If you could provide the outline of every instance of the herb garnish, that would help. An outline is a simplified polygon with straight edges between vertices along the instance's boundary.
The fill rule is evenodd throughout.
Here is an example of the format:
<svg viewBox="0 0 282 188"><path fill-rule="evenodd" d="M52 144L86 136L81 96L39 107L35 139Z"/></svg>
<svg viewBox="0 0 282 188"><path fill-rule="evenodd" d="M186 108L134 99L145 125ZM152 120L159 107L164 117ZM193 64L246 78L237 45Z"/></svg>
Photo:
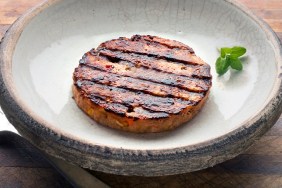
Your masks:
<svg viewBox="0 0 282 188"><path fill-rule="evenodd" d="M239 58L239 57L243 56L246 52L247 51L246 48L238 46L233 46L235 47L229 48L225 47L220 49L221 54L218 58L216 62L216 71L219 75L223 75L224 74L228 71L229 67L229 66L234 69L239 71L243 69L243 67L242 63Z"/></svg>

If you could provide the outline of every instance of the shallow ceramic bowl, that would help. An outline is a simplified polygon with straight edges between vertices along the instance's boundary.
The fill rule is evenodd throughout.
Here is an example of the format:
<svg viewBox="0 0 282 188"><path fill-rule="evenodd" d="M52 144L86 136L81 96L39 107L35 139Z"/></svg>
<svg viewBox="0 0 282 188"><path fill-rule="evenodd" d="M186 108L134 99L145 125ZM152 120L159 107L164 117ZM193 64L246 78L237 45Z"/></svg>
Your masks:
<svg viewBox="0 0 282 188"><path fill-rule="evenodd" d="M275 123L282 111L281 96L281 47L276 36L270 28L251 13L233 1L225 0L189 0L179 1L157 0L152 1L134 0L108 1L96 0L49 0L26 14L14 23L2 41L0 52L1 60L0 91L2 107L10 121L20 133L37 146L50 154L86 168L104 172L125 175L155 176L182 173L206 168L234 157L246 149ZM173 131L155 134L135 134L118 131L99 125L89 118L76 106L71 94L72 73L82 55L103 41L122 36L129 37L134 34L150 34L178 40L191 46L201 58L212 66L213 86L207 103L198 115L191 121ZM221 77L217 76L214 69L214 63L219 53L217 49L222 46L244 45L248 51L244 59L244 70L240 72L232 71Z"/></svg>

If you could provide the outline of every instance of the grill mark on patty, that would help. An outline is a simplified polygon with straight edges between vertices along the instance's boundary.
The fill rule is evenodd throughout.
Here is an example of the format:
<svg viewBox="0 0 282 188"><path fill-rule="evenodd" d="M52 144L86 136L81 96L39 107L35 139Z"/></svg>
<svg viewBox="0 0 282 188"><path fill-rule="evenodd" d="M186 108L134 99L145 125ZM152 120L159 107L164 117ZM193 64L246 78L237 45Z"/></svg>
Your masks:
<svg viewBox="0 0 282 188"><path fill-rule="evenodd" d="M102 107L107 111L111 111L120 115L126 115L127 110L128 112L128 107L125 106L121 104L117 103L110 103L102 99L100 98L102 97L96 96L92 96L91 99L91 101L98 105Z"/></svg>
<svg viewBox="0 0 282 188"><path fill-rule="evenodd" d="M153 112L145 109L141 107L138 107L134 108L134 111L126 113L127 116L130 117L144 119L150 118L154 119L165 118L169 117L169 114L164 112Z"/></svg>
<svg viewBox="0 0 282 188"><path fill-rule="evenodd" d="M200 79L181 76L173 74L165 73L161 72L151 69L146 69L142 67L138 68L139 67L131 67L121 64L113 63L98 56L94 56L89 53L88 53L83 61L83 64L103 71L129 77L136 78L153 82L160 83L168 85L176 86L193 92L206 92L209 88L210 84L210 80L208 79Z"/></svg>
<svg viewBox="0 0 282 188"><path fill-rule="evenodd" d="M176 98L165 97L165 98L150 95L142 92L138 92L138 93L130 91L126 89L118 88L106 85L97 84L92 82L86 81L78 81L76 85L84 91L87 96L91 98L91 96L96 97L98 96L104 100L111 103L118 103L135 108L140 106L147 110L158 112L163 112L171 114L177 114L189 106L194 106L197 104L193 101L183 100Z"/></svg>
<svg viewBox="0 0 282 188"><path fill-rule="evenodd" d="M211 78L210 69L211 68L207 65L189 65L178 62L178 63L165 60L166 59L158 59L154 57L150 57L138 54L132 53L126 53L119 51L111 51L106 49L102 49L98 52L100 56L105 56L114 62L119 62L119 60L122 60L127 61L132 63L132 66L139 67L137 66L142 66L146 68L153 69L164 72L169 73L185 76L199 78ZM192 57L198 61L202 61L196 56Z"/></svg>
<svg viewBox="0 0 282 188"><path fill-rule="evenodd" d="M187 50L191 53L194 53L194 50L190 47L180 42L173 40L166 39L155 36L145 35L135 35L131 37L131 40L136 41L144 40L150 42L159 43L159 44L167 46L169 48L177 48Z"/></svg>
<svg viewBox="0 0 282 188"><path fill-rule="evenodd" d="M130 109L130 108L122 104L118 103L111 103L106 101L102 99L98 96L92 96L91 99L92 102L102 107L103 108L107 111L113 112L119 115L125 116L127 117L143 119L151 118L155 119L169 117L169 114L162 112L151 112L141 107L137 107L131 110Z"/></svg>
<svg viewBox="0 0 282 188"><path fill-rule="evenodd" d="M80 65L80 67L76 69L74 73L75 81L80 80L87 80L92 81L96 83L108 85L117 87L122 88L133 90L137 92L140 91L153 95L162 97L166 97L170 96L172 97L181 98L185 100L191 100L197 102L198 102L204 97L204 93L195 93L191 92L175 87L142 80L129 77L125 77L118 75L114 74L110 74L99 70L95 70L89 67L82 65Z"/></svg>
<svg viewBox="0 0 282 188"><path fill-rule="evenodd" d="M155 56L159 58L167 59L168 60L181 62L189 64L200 65L204 65L205 63L201 61L194 61L193 57L195 53L191 53L189 50L178 48L167 48L167 46L157 43L153 43L147 42L143 40L137 41L133 41L129 39L122 37L123 38L116 39L102 43L97 49L98 51L104 48L107 49L114 51L120 51L133 53L142 54L150 56Z"/></svg>
<svg viewBox="0 0 282 188"><path fill-rule="evenodd" d="M180 42L147 35L143 36L135 35L129 39L123 37L102 43L97 50L93 49L85 54L81 60L73 75L74 84L82 95L86 96L94 103L115 114L136 119L165 118L170 116L170 114L178 114L184 109L190 110L195 106L206 96L211 84L210 66L196 56L192 48Z"/></svg>

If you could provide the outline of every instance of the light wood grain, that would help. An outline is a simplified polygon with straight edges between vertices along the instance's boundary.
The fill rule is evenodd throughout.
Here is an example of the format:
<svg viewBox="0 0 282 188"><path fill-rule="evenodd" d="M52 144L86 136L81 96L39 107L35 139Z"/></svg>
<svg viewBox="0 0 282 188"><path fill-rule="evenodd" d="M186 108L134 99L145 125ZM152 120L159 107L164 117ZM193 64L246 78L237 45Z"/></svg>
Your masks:
<svg viewBox="0 0 282 188"><path fill-rule="evenodd" d="M248 8L253 9L268 9L270 10L281 9L282 5L282 1L280 0L236 0L247 6Z"/></svg>
<svg viewBox="0 0 282 188"><path fill-rule="evenodd" d="M113 175L91 171L94 175L110 185L114 187L282 187L282 118L281 116L276 125L251 148L243 154L231 160L208 169L196 172L178 175L149 178L139 177L130 177ZM241 3L253 10L253 12L263 19L272 27L281 40L282 38L282 0L237 0ZM42 0L0 0L0 39L4 34L4 33L8 28L16 19L30 8L44 1ZM22 171L15 172L13 168L8 170L5 166L6 164L0 162L0 176L9 176L9 174L15 174L11 176L17 179L24 178L16 175ZM52 173L45 172L45 176L52 176ZM5 151L0 149L0 155L4 155ZM15 162L19 169L22 169L21 165Z"/></svg>

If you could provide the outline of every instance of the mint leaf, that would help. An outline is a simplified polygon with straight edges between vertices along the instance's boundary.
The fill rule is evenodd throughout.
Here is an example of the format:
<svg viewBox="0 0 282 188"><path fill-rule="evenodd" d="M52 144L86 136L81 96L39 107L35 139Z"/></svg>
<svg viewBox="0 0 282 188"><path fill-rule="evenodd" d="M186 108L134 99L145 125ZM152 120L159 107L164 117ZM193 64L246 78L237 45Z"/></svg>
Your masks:
<svg viewBox="0 0 282 188"><path fill-rule="evenodd" d="M231 68L236 69L234 70L239 70L239 71L243 69L243 67L242 63L238 58L232 59L230 57L230 64Z"/></svg>
<svg viewBox="0 0 282 188"><path fill-rule="evenodd" d="M222 75L224 71L223 70L223 58L222 57L218 57L217 61L216 62L216 72L221 75L221 73Z"/></svg>
<svg viewBox="0 0 282 188"><path fill-rule="evenodd" d="M230 63L230 61L226 61L226 58L223 58L219 57L216 62L216 72L220 75L221 75L225 74L228 70Z"/></svg>
<svg viewBox="0 0 282 188"><path fill-rule="evenodd" d="M220 57L217 58L216 63L216 71L219 75L223 75L224 74L228 71L230 65L232 69L234 69L239 71L243 69L243 67L242 63L239 59L239 57L240 57L246 53L246 48L239 46L235 46L231 48L227 47L224 47L220 49Z"/></svg>
<svg viewBox="0 0 282 188"><path fill-rule="evenodd" d="M230 52L231 56L231 58L237 58L245 54L247 50L246 49L246 48L238 46L234 46L231 50L231 54Z"/></svg>
<svg viewBox="0 0 282 188"><path fill-rule="evenodd" d="M224 69L228 69L228 67L229 67L231 63L230 59L230 55L228 53L225 58L225 62Z"/></svg>
<svg viewBox="0 0 282 188"><path fill-rule="evenodd" d="M226 55L231 53L231 48L230 48L225 47L221 48L221 57L224 58L225 58Z"/></svg>

